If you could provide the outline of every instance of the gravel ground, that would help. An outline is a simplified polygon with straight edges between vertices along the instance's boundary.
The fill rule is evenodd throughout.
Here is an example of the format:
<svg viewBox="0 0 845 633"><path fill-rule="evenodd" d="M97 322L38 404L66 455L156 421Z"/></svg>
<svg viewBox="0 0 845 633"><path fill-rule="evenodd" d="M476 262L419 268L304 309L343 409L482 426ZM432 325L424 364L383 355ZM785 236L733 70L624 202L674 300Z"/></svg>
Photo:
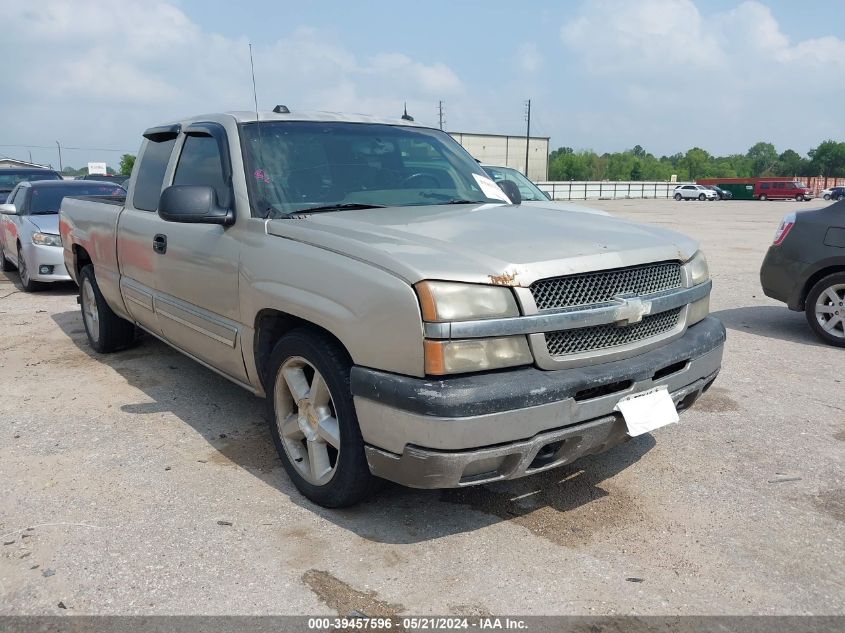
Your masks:
<svg viewBox="0 0 845 633"><path fill-rule="evenodd" d="M591 203L620 216L671 227L697 237L708 254L715 286L711 307L729 329L724 368L716 384L678 424L565 468L521 480L460 491L417 491L389 485L378 497L353 509L331 512L308 503L290 484L272 448L261 401L147 336L132 350L100 357L88 348L73 286L22 294L16 274L0 275L0 479L0 614L348 614L353 608L367 614L845 614L845 351L820 345L801 316L761 295L758 268L782 213L811 205L788 202L691 202L623 200Z"/></svg>

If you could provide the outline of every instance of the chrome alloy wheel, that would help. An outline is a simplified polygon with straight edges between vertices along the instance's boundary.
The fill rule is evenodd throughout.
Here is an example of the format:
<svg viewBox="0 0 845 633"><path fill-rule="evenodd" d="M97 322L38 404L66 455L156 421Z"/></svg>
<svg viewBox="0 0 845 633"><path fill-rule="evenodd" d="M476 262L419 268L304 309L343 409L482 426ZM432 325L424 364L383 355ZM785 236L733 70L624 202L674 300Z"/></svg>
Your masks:
<svg viewBox="0 0 845 633"><path fill-rule="evenodd" d="M312 485L321 486L329 482L336 472L340 451L340 437L339 426L332 397L324 378L309 361L301 357L290 357L283 364L278 373L274 391L276 422L286 455L302 477Z"/></svg>
<svg viewBox="0 0 845 633"><path fill-rule="evenodd" d="M85 278L82 283L81 300L81 304L84 321L91 339L95 342L99 342L99 316L96 299L93 287L89 279Z"/></svg>
<svg viewBox="0 0 845 633"><path fill-rule="evenodd" d="M815 306L815 316L824 331L834 337L845 339L845 284L834 284L828 288L818 296Z"/></svg>

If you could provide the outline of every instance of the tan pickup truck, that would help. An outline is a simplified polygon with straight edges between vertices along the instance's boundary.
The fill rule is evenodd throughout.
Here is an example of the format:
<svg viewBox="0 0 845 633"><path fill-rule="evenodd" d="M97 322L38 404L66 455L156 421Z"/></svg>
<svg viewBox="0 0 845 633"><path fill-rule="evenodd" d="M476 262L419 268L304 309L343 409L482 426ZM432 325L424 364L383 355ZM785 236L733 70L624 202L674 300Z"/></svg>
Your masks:
<svg viewBox="0 0 845 633"><path fill-rule="evenodd" d="M459 487L518 477L556 467L672 422L712 384L720 368L726 330L708 314L711 284L706 261L693 240L667 230L576 210L520 205L519 188L506 180L496 185L472 158L445 133L410 122L359 116L291 113L279 106L273 113L231 113L202 116L147 130L125 198L65 198L60 225L66 268L79 285L82 314L91 345L102 354L126 348L141 328L267 401L272 434L285 468L302 494L330 508L356 503L382 478L417 487Z"/></svg>

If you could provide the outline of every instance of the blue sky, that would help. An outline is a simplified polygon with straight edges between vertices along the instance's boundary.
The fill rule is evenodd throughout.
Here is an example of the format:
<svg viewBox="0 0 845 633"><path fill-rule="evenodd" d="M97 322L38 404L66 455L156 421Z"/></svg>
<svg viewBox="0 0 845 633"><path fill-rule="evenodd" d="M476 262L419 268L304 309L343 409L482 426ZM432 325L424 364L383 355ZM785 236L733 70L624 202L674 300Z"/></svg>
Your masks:
<svg viewBox="0 0 845 633"><path fill-rule="evenodd" d="M698 146L718 154L742 152L759 139L774 142L780 151L791 147L802 154L826 138L845 140L845 118L840 114L845 90L845 2L838 0L637 0L577 0L561 2L331 2L249 2L181 0L109 3L106 11L102 2L45 0L6 7L5 48L21 51L16 64L4 71L7 88L0 104L0 154L57 165L56 139L64 146L101 149L63 151L66 166L102 159L116 165L120 151L136 151L143 128L199 112L252 108L247 43L253 42L260 106L284 103L295 109L320 109L398 115L405 100L416 119L436 126L438 100L443 99L449 131L524 133L523 100L532 98L532 132L551 137L552 145L614 152L639 144L659 156Z"/></svg>

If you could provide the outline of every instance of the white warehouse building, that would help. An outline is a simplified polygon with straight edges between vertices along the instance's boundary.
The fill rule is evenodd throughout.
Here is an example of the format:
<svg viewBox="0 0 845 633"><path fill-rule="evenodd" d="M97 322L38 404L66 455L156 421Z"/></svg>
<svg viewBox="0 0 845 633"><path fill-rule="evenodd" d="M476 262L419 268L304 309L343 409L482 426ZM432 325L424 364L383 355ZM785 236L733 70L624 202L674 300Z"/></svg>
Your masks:
<svg viewBox="0 0 845 633"><path fill-rule="evenodd" d="M505 135L450 132L449 134L469 152L472 156L483 164L512 167L525 174L526 150L526 137ZM549 137L530 137L529 141L528 170L527 177L533 181L547 181L548 174Z"/></svg>

